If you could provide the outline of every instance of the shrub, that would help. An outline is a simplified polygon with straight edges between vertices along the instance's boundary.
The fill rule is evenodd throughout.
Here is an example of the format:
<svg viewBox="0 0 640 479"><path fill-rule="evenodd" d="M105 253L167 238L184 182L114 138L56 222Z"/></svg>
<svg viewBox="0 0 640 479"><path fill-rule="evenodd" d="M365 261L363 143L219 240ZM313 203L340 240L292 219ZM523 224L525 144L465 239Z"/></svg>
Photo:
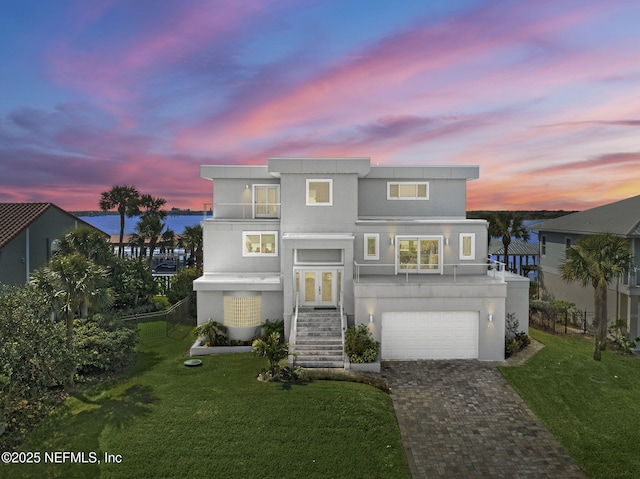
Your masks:
<svg viewBox="0 0 640 479"><path fill-rule="evenodd" d="M112 318L107 318L100 315L96 315L88 319L76 319L74 341L78 364L78 373L83 374L89 374L119 371L130 365L135 357L135 350L139 337L138 329L126 326L123 322Z"/></svg>
<svg viewBox="0 0 640 479"><path fill-rule="evenodd" d="M519 320L516 318L515 313L507 313L505 319L505 357L508 357L517 352L523 349L530 344L530 339L526 333L519 331Z"/></svg>
<svg viewBox="0 0 640 479"><path fill-rule="evenodd" d="M179 271L172 277L170 290L167 293L167 298L171 304L176 304L184 298L188 296L191 298L189 312L190 316L197 317L197 306L196 293L193 289L193 281L199 277L201 273L199 269L190 267L188 268L184 268Z"/></svg>
<svg viewBox="0 0 640 479"><path fill-rule="evenodd" d="M359 363L374 362L378 355L380 343L374 340L366 324L360 324L356 327L349 327L345 334L345 345L344 350L352 363Z"/></svg>
<svg viewBox="0 0 640 479"><path fill-rule="evenodd" d="M264 339L269 337L272 333L277 332L280 336L280 340L283 341L285 336L284 325L284 320L279 320L271 321L267 319L264 324L261 325L256 328L256 336L261 337Z"/></svg>
<svg viewBox="0 0 640 479"><path fill-rule="evenodd" d="M283 368L280 367L280 362L284 359L288 357L288 344L282 342L279 333L273 332L266 338L257 338L252 345L252 352L258 356L266 358L269 364L268 369L262 371L258 377L259 380L268 381L280 380L283 381L289 381L297 378L297 373L298 369L289 367Z"/></svg>
<svg viewBox="0 0 640 479"><path fill-rule="evenodd" d="M226 336L228 328L222 324L215 321L210 318L207 322L200 325L195 328L195 332L198 337L205 337L204 346L208 347L228 344L228 339Z"/></svg>
<svg viewBox="0 0 640 479"><path fill-rule="evenodd" d="M619 318L608 330L608 339L614 348L625 354L633 354L636 346L636 342L628 338L627 325L627 320L623 318ZM636 341L640 339L636 337Z"/></svg>
<svg viewBox="0 0 640 479"><path fill-rule="evenodd" d="M71 375L74 365L65 343L65 326L63 322L53 322L52 317L52 309L44 293L32 285L17 287L0 287L0 336L1 340L0 353L0 437L7 428L7 436L14 437L19 434L23 417L18 411L31 415L39 409L39 404L47 397L52 387L60 385Z"/></svg>

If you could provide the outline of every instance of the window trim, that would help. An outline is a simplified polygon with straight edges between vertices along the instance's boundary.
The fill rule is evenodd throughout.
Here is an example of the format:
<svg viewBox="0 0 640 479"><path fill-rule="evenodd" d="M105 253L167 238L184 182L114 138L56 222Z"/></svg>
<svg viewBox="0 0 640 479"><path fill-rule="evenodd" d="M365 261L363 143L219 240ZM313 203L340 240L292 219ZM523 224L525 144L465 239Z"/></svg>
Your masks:
<svg viewBox="0 0 640 479"><path fill-rule="evenodd" d="M394 256L395 270L395 274L443 274L443 253L444 235L395 235L395 251ZM438 269L421 269L420 252L420 240L438 240ZM401 240L412 240L414 239L418 241L417 259L416 270L406 269L401 269L399 260L400 244Z"/></svg>
<svg viewBox="0 0 640 479"><path fill-rule="evenodd" d="M364 247L363 254L363 260L379 260L380 254L380 235L377 233L365 233L363 243ZM375 251L374 255L368 255L368 241L371 237L375 239Z"/></svg>
<svg viewBox="0 0 640 479"><path fill-rule="evenodd" d="M242 231L242 257L277 257L279 252L278 243L278 231ZM274 235L275 238L274 242L275 248L274 246L275 251L273 253L251 252L246 252L247 235L259 235L261 238L263 234L264 235ZM262 245L262 238L259 239Z"/></svg>
<svg viewBox="0 0 640 479"><path fill-rule="evenodd" d="M475 233L459 233L459 260L475 260ZM464 255L463 242L465 237L471 237L471 251L470 255Z"/></svg>
<svg viewBox="0 0 640 479"><path fill-rule="evenodd" d="M305 198L306 202L306 206L321 206L319 207L328 206L333 206L333 178L306 178L306 194ZM309 202L309 194L310 190L309 187L311 182L323 182L329 184L329 201L320 203L314 202Z"/></svg>
<svg viewBox="0 0 640 479"><path fill-rule="evenodd" d="M273 184L252 184L252 216L254 219L259 218L280 218L280 185L272 183ZM259 188L276 188L276 203L275 201L276 213L274 214L268 214L260 215L256 212L258 207L256 189Z"/></svg>
<svg viewBox="0 0 640 479"><path fill-rule="evenodd" d="M396 201L424 201L429 200L429 182L417 182L395 181L387 181L387 200ZM394 197L391 196L391 185L398 185L398 195L400 195L400 185L416 185L416 197L400 197L402 196ZM426 196L424 197L417 196L418 192L418 186L423 185L426 187Z"/></svg>

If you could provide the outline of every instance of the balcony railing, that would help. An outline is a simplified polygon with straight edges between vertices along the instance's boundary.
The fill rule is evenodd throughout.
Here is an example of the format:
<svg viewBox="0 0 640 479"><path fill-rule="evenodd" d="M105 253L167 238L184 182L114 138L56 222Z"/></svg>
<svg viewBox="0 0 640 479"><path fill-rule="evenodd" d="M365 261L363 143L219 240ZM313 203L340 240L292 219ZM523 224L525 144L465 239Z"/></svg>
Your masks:
<svg viewBox="0 0 640 479"><path fill-rule="evenodd" d="M278 219L280 216L280 211L281 203L259 203L246 202L242 203L214 203L212 209L213 219Z"/></svg>
<svg viewBox="0 0 640 479"><path fill-rule="evenodd" d="M486 263L471 263L443 264L439 275L453 276L453 282L457 282L457 278L459 274L465 276L476 274L488 274L495 279L505 282L506 265L498 261L489 259ZM417 276L429 276L429 274L424 274L418 273L418 264L407 264L403 263L402 265L376 263L368 264L358 263L354 260L354 281L359 284L361 275L366 275L405 276L405 282L409 283L409 277ZM401 267L396 274L396 266L401 266Z"/></svg>

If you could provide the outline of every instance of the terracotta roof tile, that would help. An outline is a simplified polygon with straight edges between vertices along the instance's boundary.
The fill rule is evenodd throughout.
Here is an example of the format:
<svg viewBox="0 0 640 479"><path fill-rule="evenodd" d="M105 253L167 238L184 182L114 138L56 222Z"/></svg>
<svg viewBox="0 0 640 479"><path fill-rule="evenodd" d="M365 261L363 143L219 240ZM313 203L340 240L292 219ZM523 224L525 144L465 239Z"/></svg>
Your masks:
<svg viewBox="0 0 640 479"><path fill-rule="evenodd" d="M25 229L48 209L54 205L50 203L0 203L0 248L4 247L8 243Z"/></svg>

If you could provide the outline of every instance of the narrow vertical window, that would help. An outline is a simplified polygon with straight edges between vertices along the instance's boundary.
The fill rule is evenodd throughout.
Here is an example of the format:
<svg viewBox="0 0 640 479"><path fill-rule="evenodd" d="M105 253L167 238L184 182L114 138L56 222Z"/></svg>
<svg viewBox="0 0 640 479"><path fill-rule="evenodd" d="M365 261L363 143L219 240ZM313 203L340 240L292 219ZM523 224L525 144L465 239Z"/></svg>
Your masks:
<svg viewBox="0 0 640 479"><path fill-rule="evenodd" d="M379 260L379 234L364 234L364 260Z"/></svg>
<svg viewBox="0 0 640 479"><path fill-rule="evenodd" d="M546 255L547 243L547 239L546 235L542 235L540 239L541 254L542 256Z"/></svg>
<svg viewBox="0 0 640 479"><path fill-rule="evenodd" d="M471 260L475 259L475 234L469 233L462 233L459 235L460 249L459 259L464 260Z"/></svg>

